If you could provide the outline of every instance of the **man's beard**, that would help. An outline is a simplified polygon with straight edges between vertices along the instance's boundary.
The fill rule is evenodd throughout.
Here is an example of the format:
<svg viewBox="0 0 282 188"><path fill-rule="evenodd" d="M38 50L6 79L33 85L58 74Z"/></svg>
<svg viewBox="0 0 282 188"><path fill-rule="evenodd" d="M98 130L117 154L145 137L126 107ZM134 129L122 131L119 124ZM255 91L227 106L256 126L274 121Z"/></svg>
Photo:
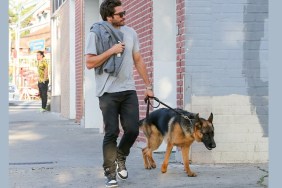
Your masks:
<svg viewBox="0 0 282 188"><path fill-rule="evenodd" d="M124 19L123 21L117 22L112 22L112 24L114 27L118 27L126 25L125 24Z"/></svg>

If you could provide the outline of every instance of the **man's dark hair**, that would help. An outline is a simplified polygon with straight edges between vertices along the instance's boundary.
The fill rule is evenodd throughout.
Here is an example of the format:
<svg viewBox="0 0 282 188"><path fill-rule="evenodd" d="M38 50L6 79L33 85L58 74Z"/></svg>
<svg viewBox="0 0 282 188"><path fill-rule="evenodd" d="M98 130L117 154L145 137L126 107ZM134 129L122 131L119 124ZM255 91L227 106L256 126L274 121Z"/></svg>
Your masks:
<svg viewBox="0 0 282 188"><path fill-rule="evenodd" d="M100 14L103 20L106 21L107 21L107 17L113 16L114 12L115 14L115 10L114 8L118 6L122 6L120 5L122 4L120 0L105 0L101 3L100 8Z"/></svg>
<svg viewBox="0 0 282 188"><path fill-rule="evenodd" d="M41 56L42 54L42 57L46 57L45 56L43 51L37 51L37 54L38 52Z"/></svg>

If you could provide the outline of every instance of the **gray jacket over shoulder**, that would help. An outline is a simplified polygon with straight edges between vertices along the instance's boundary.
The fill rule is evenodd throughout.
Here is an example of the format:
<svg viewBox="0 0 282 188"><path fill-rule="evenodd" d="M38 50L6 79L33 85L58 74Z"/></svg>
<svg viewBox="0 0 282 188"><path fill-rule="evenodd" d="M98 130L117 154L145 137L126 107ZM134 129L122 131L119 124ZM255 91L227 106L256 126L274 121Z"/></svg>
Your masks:
<svg viewBox="0 0 282 188"><path fill-rule="evenodd" d="M90 29L90 32L94 32L96 35L96 41L97 55L101 54L112 47L114 45L118 43L123 41L123 33L117 29L114 28L111 24L106 21L102 21L93 24ZM117 76L120 70L123 59L123 54L122 52L120 57L113 55L104 63L100 66L95 68L96 73L101 74L104 72L108 73L112 76Z"/></svg>

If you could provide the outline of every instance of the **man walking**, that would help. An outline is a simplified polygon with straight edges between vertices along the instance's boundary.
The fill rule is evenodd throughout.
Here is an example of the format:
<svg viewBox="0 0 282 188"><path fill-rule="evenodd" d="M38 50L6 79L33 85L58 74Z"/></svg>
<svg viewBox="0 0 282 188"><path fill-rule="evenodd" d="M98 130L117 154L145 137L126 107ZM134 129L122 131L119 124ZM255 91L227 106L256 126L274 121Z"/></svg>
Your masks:
<svg viewBox="0 0 282 188"><path fill-rule="evenodd" d="M100 108L102 112L105 129L105 133L103 141L103 165L106 182L106 187L117 187L116 175L123 180L128 179L128 173L125 165L126 159L130 152L130 149L134 143L139 133L139 128L138 124L139 118L139 108L138 101L133 74L133 64L146 85L145 96L153 96L152 86L148 77L147 71L139 50L139 43L137 33L131 28L125 25L125 11L120 0L104 0L100 7L100 14L103 20L102 22L94 23L90 30L86 43L85 57L86 59L86 67L89 69L95 68L96 88L96 95L99 99ZM124 131L124 133L118 145L117 140L119 133L119 121Z"/></svg>

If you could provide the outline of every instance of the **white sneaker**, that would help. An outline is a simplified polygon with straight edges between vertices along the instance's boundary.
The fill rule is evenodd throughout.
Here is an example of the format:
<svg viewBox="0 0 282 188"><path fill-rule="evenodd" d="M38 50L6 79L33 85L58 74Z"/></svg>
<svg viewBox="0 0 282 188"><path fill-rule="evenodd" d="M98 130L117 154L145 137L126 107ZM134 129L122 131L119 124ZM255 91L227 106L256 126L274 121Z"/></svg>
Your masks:
<svg viewBox="0 0 282 188"><path fill-rule="evenodd" d="M47 110L43 108L42 109L41 107L40 112L46 112Z"/></svg>
<svg viewBox="0 0 282 188"><path fill-rule="evenodd" d="M128 173L126 168L125 165L117 164L117 176L120 178L118 179L125 180L128 178Z"/></svg>
<svg viewBox="0 0 282 188"><path fill-rule="evenodd" d="M109 176L105 176L105 186L110 188L117 187L118 187L118 184L115 177L114 176L108 175Z"/></svg>

